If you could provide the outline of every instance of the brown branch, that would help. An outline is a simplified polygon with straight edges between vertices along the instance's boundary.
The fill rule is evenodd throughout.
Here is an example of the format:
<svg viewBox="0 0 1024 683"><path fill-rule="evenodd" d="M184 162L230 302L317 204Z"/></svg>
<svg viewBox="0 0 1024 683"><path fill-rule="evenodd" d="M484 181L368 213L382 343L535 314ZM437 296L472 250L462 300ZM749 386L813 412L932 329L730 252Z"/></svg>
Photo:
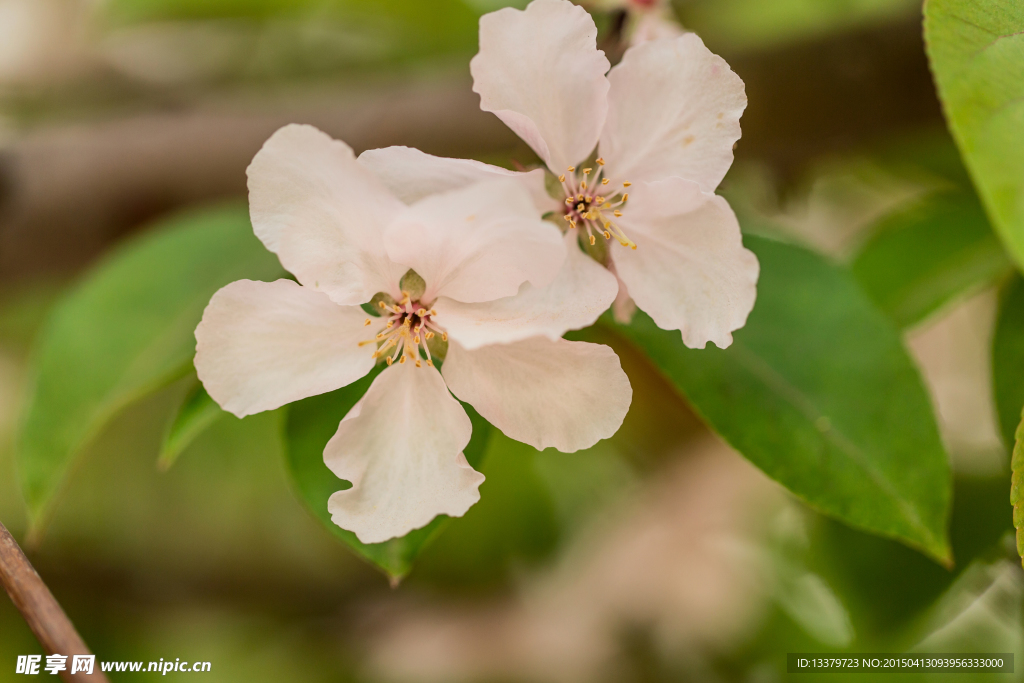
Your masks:
<svg viewBox="0 0 1024 683"><path fill-rule="evenodd" d="M0 522L0 581L16 607L21 613L38 640L48 654L58 654L67 656L67 667L60 677L67 683L107 682L107 678L101 671L98 661L91 675L82 673L70 674L73 655L91 655L89 650L60 606L7 529Z"/></svg>

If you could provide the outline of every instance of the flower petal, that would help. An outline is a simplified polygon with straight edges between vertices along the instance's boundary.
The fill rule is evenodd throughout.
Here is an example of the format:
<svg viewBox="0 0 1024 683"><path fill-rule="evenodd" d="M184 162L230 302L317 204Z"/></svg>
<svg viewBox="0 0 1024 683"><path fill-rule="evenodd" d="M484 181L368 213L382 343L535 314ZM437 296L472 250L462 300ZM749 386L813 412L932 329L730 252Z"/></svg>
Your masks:
<svg viewBox="0 0 1024 683"><path fill-rule="evenodd" d="M529 281L536 286L546 286L555 278L565 258L565 250L556 227L542 220L527 190L515 178L486 181L445 193L431 196L413 205L396 220L386 234L385 241L390 259L415 270L428 285L422 300L431 301L440 294L464 302L487 301L516 294L522 282Z"/></svg>
<svg viewBox="0 0 1024 683"><path fill-rule="evenodd" d="M589 13L567 0L535 0L523 11L507 8L483 16L480 21L480 50L470 63L475 92L481 95L481 109L494 113L534 149L551 170L558 173L586 158L595 147L607 112L608 81L605 76L610 65L604 53L596 49L597 29Z"/></svg>
<svg viewBox="0 0 1024 683"><path fill-rule="evenodd" d="M732 342L731 332L742 327L755 302L759 265L755 255L743 247L739 225L734 213L723 198L701 191L696 184L679 177L659 182L638 184L631 193L629 208L619 222L638 246L636 250L617 249L612 252L616 270L639 308L649 314L661 329L680 329L685 345L691 348L703 348L709 340L724 349Z"/></svg>
<svg viewBox="0 0 1024 683"><path fill-rule="evenodd" d="M195 332L197 343L194 365L208 394L224 409L240 417L279 407L290 402L337 389L362 377L373 368L373 345L359 346L361 340L372 339L384 322L380 319L377 325L365 326L366 314L358 307L340 306L331 301L326 294L301 286L289 280L279 280L272 283L243 280L226 285L212 297Z"/></svg>
<svg viewBox="0 0 1024 683"><path fill-rule="evenodd" d="M449 387L460 399L469 403L484 417L508 436L542 450L551 446L563 452L572 452L592 446L600 440L612 436L621 425L632 399L632 389L614 351L605 345L535 337L514 343L486 346L472 351L464 349L456 342L451 342L441 371Z"/></svg>
<svg viewBox="0 0 1024 683"><path fill-rule="evenodd" d="M363 304L381 290L396 296L398 280L405 271L388 261L382 240L382 231L404 207L372 173L357 163L351 148L311 126L292 124L279 129L264 145L247 169L251 217L255 233L303 285L326 292L335 303L346 305Z"/></svg>
<svg viewBox="0 0 1024 683"><path fill-rule="evenodd" d="M442 297L433 305L438 314L433 319L447 331L450 337L467 349L475 349L488 344L507 343L535 336L545 336L552 340L560 338L565 332L590 326L614 301L618 288L616 277L579 249L576 231L571 231L564 238L567 254L566 261L554 282L541 289L527 283L522 285L519 294L494 301L468 304Z"/></svg>
<svg viewBox="0 0 1024 683"><path fill-rule="evenodd" d="M609 111L601 139L600 152L615 180L654 181L676 176L697 182L704 191L714 191L732 164L734 144L741 136L739 120L747 102L743 83L723 59L710 52L695 34L690 33L674 39L662 39L641 43L627 50L622 60L610 73Z"/></svg>
<svg viewBox="0 0 1024 683"><path fill-rule="evenodd" d="M335 524L356 534L362 543L379 543L425 526L437 515L461 516L480 499L478 489L485 477L471 468L461 451L469 442L472 429L470 420L461 405L449 393L439 373L431 368L417 368L409 363L387 368L374 380L366 394L341 422L335 435L328 443L324 452L325 463L338 477L352 482L352 488L334 493L327 505Z"/></svg>
<svg viewBox="0 0 1024 683"><path fill-rule="evenodd" d="M373 172L388 188L396 196L408 205L432 195L464 187L485 180L510 177L519 179L527 187L541 213L560 207L559 203L550 196L545 187L545 175L542 168L526 172L518 172L472 160L433 156L414 148L398 146L364 151L358 158L359 163Z"/></svg>

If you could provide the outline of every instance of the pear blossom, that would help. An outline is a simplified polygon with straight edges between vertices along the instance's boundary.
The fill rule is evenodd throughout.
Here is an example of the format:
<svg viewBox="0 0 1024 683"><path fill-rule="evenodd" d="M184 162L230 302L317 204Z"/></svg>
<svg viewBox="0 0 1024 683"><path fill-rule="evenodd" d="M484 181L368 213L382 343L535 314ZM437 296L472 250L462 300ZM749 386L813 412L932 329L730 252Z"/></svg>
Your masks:
<svg viewBox="0 0 1024 683"><path fill-rule="evenodd" d="M333 521L366 543L382 542L428 524L436 515L462 516L478 499L483 475L472 469L462 452L470 439L471 423L457 396L510 437L542 449L552 446L567 453L590 446L618 430L633 394L615 353L606 346L561 339L566 331L591 325L616 296L615 278L600 280L601 267L539 217L530 185L544 180L536 174L517 175L473 164L459 166L480 177L457 188L400 197L355 157L350 147L309 126L289 125L274 133L248 167L251 215L255 233L297 279L272 282L236 281L214 294L196 331L196 370L208 393L223 408L241 417L348 385L383 364L366 393L343 419L324 451L325 464L353 487L334 493L328 502Z"/></svg>
<svg viewBox="0 0 1024 683"><path fill-rule="evenodd" d="M710 341L723 348L731 344L733 331L743 326L755 300L759 267L756 257L743 247L737 219L726 201L713 193L731 165L746 99L742 80L693 33L645 41L629 48L614 69L596 45L597 28L588 12L566 0L534 0L524 11L506 7L480 19L480 50L471 63L475 91L481 96L481 109L494 113L532 147L560 183L561 213L569 232L575 231L592 244L602 239L623 245L609 249L606 261L637 305L662 329L679 330L687 347L702 348Z"/></svg>

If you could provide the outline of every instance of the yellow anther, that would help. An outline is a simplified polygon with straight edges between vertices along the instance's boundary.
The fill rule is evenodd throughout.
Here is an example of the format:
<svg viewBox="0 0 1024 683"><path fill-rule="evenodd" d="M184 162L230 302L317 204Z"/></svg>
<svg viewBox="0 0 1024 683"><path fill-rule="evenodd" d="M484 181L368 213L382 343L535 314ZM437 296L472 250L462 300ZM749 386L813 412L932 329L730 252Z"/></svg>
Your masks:
<svg viewBox="0 0 1024 683"><path fill-rule="evenodd" d="M606 198L602 196L600 196L594 199L596 205L601 205L606 202Z"/></svg>
<svg viewBox="0 0 1024 683"><path fill-rule="evenodd" d="M566 204L568 205L572 205L574 201L573 197L567 197L565 201Z"/></svg>
<svg viewBox="0 0 1024 683"><path fill-rule="evenodd" d="M594 235L591 234L590 237L590 243L592 246L596 244L596 240L594 236Z"/></svg>
<svg viewBox="0 0 1024 683"><path fill-rule="evenodd" d="M578 194L576 198L577 201L582 201L584 197L583 196L582 194Z"/></svg>
<svg viewBox="0 0 1024 683"><path fill-rule="evenodd" d="M428 330L424 337L428 340L432 339L435 335L433 332L429 331Z"/></svg>
<svg viewBox="0 0 1024 683"><path fill-rule="evenodd" d="M422 318L427 313L426 309L421 307L421 308L417 309L416 314L418 316Z"/></svg>
<svg viewBox="0 0 1024 683"><path fill-rule="evenodd" d="M569 222L573 219L571 219L571 214L564 214L563 217L565 221Z"/></svg>
<svg viewBox="0 0 1024 683"><path fill-rule="evenodd" d="M442 339L445 343L446 342L448 341L448 337L447 332L443 332L442 335Z"/></svg>
<svg viewBox="0 0 1024 683"><path fill-rule="evenodd" d="M419 335L416 335L413 340L415 344L419 344L420 343L420 339Z"/></svg>
<svg viewBox="0 0 1024 683"><path fill-rule="evenodd" d="M391 366L393 362L393 358L389 356L386 359L387 365L390 366Z"/></svg>
<svg viewBox="0 0 1024 683"><path fill-rule="evenodd" d="M588 175L591 173L592 169L593 168L584 168L583 171L584 175Z"/></svg>
<svg viewBox="0 0 1024 683"><path fill-rule="evenodd" d="M577 211L581 212L586 208L584 204L582 202L578 204L576 208Z"/></svg>
<svg viewBox="0 0 1024 683"><path fill-rule="evenodd" d="M382 332L376 335L376 339L378 339L378 340L384 337L386 333Z"/></svg>
<svg viewBox="0 0 1024 683"><path fill-rule="evenodd" d="M569 173L571 173L575 172L575 167L573 166L571 166L567 169Z"/></svg>
<svg viewBox="0 0 1024 683"><path fill-rule="evenodd" d="M622 216L622 212L618 210L615 210L613 213L615 217L620 217Z"/></svg>
<svg viewBox="0 0 1024 683"><path fill-rule="evenodd" d="M402 326L406 328L410 328L411 326L411 318L407 318L403 321Z"/></svg>
<svg viewBox="0 0 1024 683"><path fill-rule="evenodd" d="M358 342L358 346L360 347L364 346L368 344L374 343L377 341L375 340L366 340Z"/></svg>
<svg viewBox="0 0 1024 683"><path fill-rule="evenodd" d="M429 314L432 316L436 316L436 312L434 309L430 309Z"/></svg>
<svg viewBox="0 0 1024 683"><path fill-rule="evenodd" d="M582 181L581 184L581 189L587 189L587 185L586 181Z"/></svg>
<svg viewBox="0 0 1024 683"><path fill-rule="evenodd" d="M400 359L399 362L399 364L404 364L404 363L406 360L406 355L403 354Z"/></svg>
<svg viewBox="0 0 1024 683"><path fill-rule="evenodd" d="M371 321L369 318L365 320L364 325L364 326L368 326L371 325Z"/></svg>
<svg viewBox="0 0 1024 683"><path fill-rule="evenodd" d="M610 239L611 238L611 234L609 231L605 230L603 233L606 239Z"/></svg>
<svg viewBox="0 0 1024 683"><path fill-rule="evenodd" d="M433 367L433 363L431 359L429 359L426 361L428 366Z"/></svg>
<svg viewBox="0 0 1024 683"><path fill-rule="evenodd" d="M625 193L621 201L624 203L628 200L628 193Z"/></svg>
<svg viewBox="0 0 1024 683"><path fill-rule="evenodd" d="M389 320L386 325L386 329L389 329L393 327L394 321L390 320Z"/></svg>
<svg viewBox="0 0 1024 683"><path fill-rule="evenodd" d="M604 166L605 164L605 160L604 162L603 158L598 158L597 160L596 158L596 163L601 166Z"/></svg>
<svg viewBox="0 0 1024 683"><path fill-rule="evenodd" d="M575 220L571 220L569 221L572 228L575 229L577 226Z"/></svg>
<svg viewBox="0 0 1024 683"><path fill-rule="evenodd" d="M417 368L418 368L422 367L421 362L420 360L416 360L415 364Z"/></svg>
<svg viewBox="0 0 1024 683"><path fill-rule="evenodd" d="M388 309L388 305L383 301L378 301L379 305L382 309L386 310Z"/></svg>
<svg viewBox="0 0 1024 683"><path fill-rule="evenodd" d="M603 180L602 178L602 185L608 185L610 181L608 178L604 178Z"/></svg>
<svg viewBox="0 0 1024 683"><path fill-rule="evenodd" d="M399 306L395 305L392 310L396 313L400 314L403 313L403 309Z"/></svg>
<svg viewBox="0 0 1024 683"><path fill-rule="evenodd" d="M630 245L632 250L636 250L637 249L637 245L635 243L631 243L631 245Z"/></svg>
<svg viewBox="0 0 1024 683"><path fill-rule="evenodd" d="M565 182L565 175L563 174L558 177L560 182Z"/></svg>
<svg viewBox="0 0 1024 683"><path fill-rule="evenodd" d="M633 184L632 183L628 181L624 181L626 182L623 182L623 187L629 187Z"/></svg>

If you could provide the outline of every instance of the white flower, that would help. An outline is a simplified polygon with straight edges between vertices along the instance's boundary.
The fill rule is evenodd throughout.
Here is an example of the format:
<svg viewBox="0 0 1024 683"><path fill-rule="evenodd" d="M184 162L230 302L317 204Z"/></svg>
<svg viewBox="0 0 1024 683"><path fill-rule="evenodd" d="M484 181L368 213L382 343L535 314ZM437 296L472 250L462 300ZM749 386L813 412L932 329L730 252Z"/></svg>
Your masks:
<svg viewBox="0 0 1024 683"><path fill-rule="evenodd" d="M251 216L256 234L298 281L234 282L214 294L197 329L196 370L207 391L222 407L240 417L345 386L367 374L382 359L388 365L344 419L323 453L329 468L354 486L331 496L329 507L334 521L366 543L381 542L423 526L440 513L458 517L477 501L483 476L472 469L461 452L470 439L471 421L449 390L510 436L539 448L553 447L569 452L590 446L617 431L631 401L631 388L614 352L605 346L560 339L567 330L589 326L616 296L615 285L594 288L592 272L603 270L540 218L525 184L544 179L463 163L485 179L455 189L401 200L352 155L351 148L308 126L290 125L272 135L248 168ZM429 347L440 339L449 344L439 373ZM382 316L369 318L360 305L376 297Z"/></svg>
<svg viewBox="0 0 1024 683"><path fill-rule="evenodd" d="M590 240L614 238L626 248L609 250L612 264L634 301L663 329L679 329L687 346L701 348L710 340L723 349L732 342L731 332L743 326L756 298L757 258L743 247L738 222L725 200L713 194L732 162L734 144L740 137L739 119L746 105L743 82L693 34L647 41L629 48L614 70L596 44L597 30L588 12L566 0L535 0L523 11L507 8L485 15L480 22L480 50L470 65L483 110L493 112L531 146L561 182L565 203L561 211L567 223ZM596 148L599 155L592 168L578 168Z"/></svg>

